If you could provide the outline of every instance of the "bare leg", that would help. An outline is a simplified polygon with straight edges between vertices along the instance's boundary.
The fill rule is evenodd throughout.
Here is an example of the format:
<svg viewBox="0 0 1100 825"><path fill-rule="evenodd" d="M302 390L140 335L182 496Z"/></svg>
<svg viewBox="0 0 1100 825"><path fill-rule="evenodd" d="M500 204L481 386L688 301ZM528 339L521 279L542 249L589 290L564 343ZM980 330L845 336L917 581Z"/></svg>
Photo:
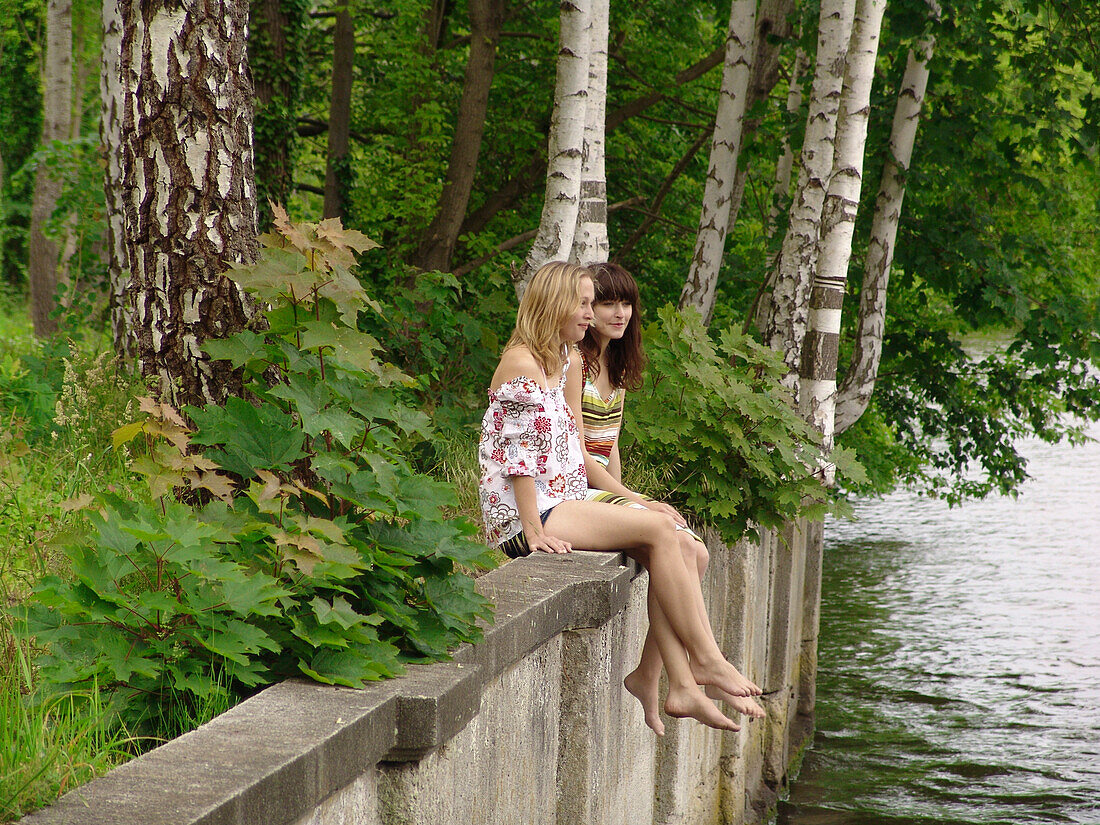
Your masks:
<svg viewBox="0 0 1100 825"><path fill-rule="evenodd" d="M669 688L664 707L667 714L676 718L693 718L711 727L724 730L737 731L741 728L722 713L697 685L689 665L686 653L654 596L651 588L648 597L650 605L651 627L669 676ZM663 722L660 731L654 728L659 734L663 734Z"/></svg>
<svg viewBox="0 0 1100 825"><path fill-rule="evenodd" d="M546 524L546 532L579 548L600 551L623 551L646 567L650 575L650 589L674 634L691 658L690 668L698 684L713 685L732 695L743 695L746 680L723 656L708 626L701 618L698 607L702 600L697 571L689 571L681 555L674 525L671 519L660 514L598 502L584 501L566 501L554 508ZM664 659L665 651L658 636L658 643ZM651 627L655 618L651 610Z"/></svg>
<svg viewBox="0 0 1100 825"><path fill-rule="evenodd" d="M663 734L664 726L659 713L659 680L663 662L651 628L647 634L637 668L625 678L624 685L629 692L637 698L643 709L646 724L659 734ZM688 569L697 571L699 581L703 578L709 562L709 553L703 544L682 531L677 531L681 554ZM755 702L745 696L729 694L713 686L708 686L705 693L709 698L727 702L736 711L758 719L764 715L764 710ZM701 618L713 637L713 632L701 598L698 605ZM752 694L759 694L759 688L745 680Z"/></svg>

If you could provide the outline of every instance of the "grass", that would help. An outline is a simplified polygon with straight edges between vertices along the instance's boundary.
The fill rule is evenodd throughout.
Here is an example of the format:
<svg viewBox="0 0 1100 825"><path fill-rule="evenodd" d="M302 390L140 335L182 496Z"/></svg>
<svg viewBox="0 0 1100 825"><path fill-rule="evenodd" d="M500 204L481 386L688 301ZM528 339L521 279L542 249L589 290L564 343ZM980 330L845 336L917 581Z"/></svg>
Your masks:
<svg viewBox="0 0 1100 825"><path fill-rule="evenodd" d="M3 646L3 667L0 673L0 821L8 822L50 802L72 788L76 787L122 763L134 754L134 743L115 725L98 689L70 694L43 701L33 701L29 695L33 677L30 651L12 638L7 626L0 626L0 642Z"/></svg>
<svg viewBox="0 0 1100 825"><path fill-rule="evenodd" d="M112 488L124 491L136 483L126 465L126 456L112 449L109 433L129 416L140 384L112 361L108 342L93 334L77 340L36 341L23 302L3 293L0 300L0 608L16 606L44 575L67 575L65 556L53 548L52 540L72 526L76 517L67 503L93 492ZM6 614L0 611L0 822L7 822L52 800L133 756L143 747L118 726L99 689L91 689L45 700L37 689L33 647L14 638Z"/></svg>

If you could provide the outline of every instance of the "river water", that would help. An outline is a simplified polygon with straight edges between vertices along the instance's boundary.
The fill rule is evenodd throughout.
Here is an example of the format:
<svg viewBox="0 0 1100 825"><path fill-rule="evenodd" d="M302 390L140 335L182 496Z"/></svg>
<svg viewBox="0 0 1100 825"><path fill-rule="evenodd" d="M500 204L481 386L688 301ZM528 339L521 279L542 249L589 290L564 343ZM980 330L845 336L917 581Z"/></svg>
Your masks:
<svg viewBox="0 0 1100 825"><path fill-rule="evenodd" d="M856 503L857 521L833 521L826 526L816 735L787 801L780 805L778 825L853 825L1082 823L1100 825L1100 443L1073 447L1029 442L1022 446L1032 477L1016 499L998 497L953 508L906 492Z"/></svg>

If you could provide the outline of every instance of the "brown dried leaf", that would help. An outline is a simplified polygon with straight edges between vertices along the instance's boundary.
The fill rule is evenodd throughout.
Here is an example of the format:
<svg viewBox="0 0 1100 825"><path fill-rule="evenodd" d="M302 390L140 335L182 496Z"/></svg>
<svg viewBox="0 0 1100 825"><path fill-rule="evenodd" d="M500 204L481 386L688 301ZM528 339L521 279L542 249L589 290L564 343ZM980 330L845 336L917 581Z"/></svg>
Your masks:
<svg viewBox="0 0 1100 825"><path fill-rule="evenodd" d="M197 487L210 491L213 495L226 502L230 502L233 498L234 488L229 477L217 472L203 472L198 480ZM193 489L197 486L192 484Z"/></svg>
<svg viewBox="0 0 1100 825"><path fill-rule="evenodd" d="M305 254L315 247L307 235L297 226L291 222L284 208L278 205L273 205L273 224L287 239L296 249Z"/></svg>
<svg viewBox="0 0 1100 825"><path fill-rule="evenodd" d="M61 502L60 507L62 512L70 512L82 510L88 508L94 501L93 497L88 492L75 497Z"/></svg>

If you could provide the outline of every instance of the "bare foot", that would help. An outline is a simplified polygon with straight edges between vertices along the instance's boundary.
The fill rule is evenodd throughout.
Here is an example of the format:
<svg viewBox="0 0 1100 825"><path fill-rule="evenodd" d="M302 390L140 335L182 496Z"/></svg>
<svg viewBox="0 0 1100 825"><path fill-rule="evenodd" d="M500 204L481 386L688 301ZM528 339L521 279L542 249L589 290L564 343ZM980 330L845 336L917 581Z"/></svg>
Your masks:
<svg viewBox="0 0 1100 825"><path fill-rule="evenodd" d="M665 710L668 715L677 718L691 717L704 724L717 729L733 731L739 731L741 727L725 716L696 686L682 688L670 687L665 703Z"/></svg>
<svg viewBox="0 0 1100 825"><path fill-rule="evenodd" d="M697 684L714 686L731 696L754 696L762 694L762 690L738 671L731 663L724 659L719 659L710 664L693 660L690 665Z"/></svg>
<svg viewBox="0 0 1100 825"><path fill-rule="evenodd" d="M706 685L705 690L705 695L712 699L726 702L734 710L751 718L756 719L763 718L766 714L764 709L750 697L736 696L728 693L713 685Z"/></svg>
<svg viewBox="0 0 1100 825"><path fill-rule="evenodd" d="M665 732L665 727L659 712L659 685L657 679L648 679L635 669L624 680L624 687L638 700L642 707L646 723L658 736L663 736Z"/></svg>

